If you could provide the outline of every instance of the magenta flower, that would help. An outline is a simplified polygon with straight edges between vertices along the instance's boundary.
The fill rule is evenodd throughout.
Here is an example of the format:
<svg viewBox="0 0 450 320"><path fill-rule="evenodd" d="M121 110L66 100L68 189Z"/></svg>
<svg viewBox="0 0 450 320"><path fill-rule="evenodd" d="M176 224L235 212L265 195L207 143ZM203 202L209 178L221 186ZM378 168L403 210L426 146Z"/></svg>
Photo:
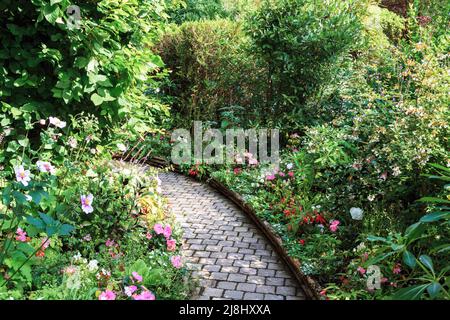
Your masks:
<svg viewBox="0 0 450 320"><path fill-rule="evenodd" d="M109 290L106 290L100 294L99 299L100 300L115 300L116 296L116 295L113 291Z"/></svg>
<svg viewBox="0 0 450 320"><path fill-rule="evenodd" d="M30 175L30 171L24 169L23 165L21 165L14 168L17 182L21 182L24 186L28 186L29 181L31 181Z"/></svg>
<svg viewBox="0 0 450 320"><path fill-rule="evenodd" d="M400 264L396 264L394 268L393 269L393 273L395 274L399 274L401 273L401 269Z"/></svg>
<svg viewBox="0 0 450 320"><path fill-rule="evenodd" d="M143 277L136 272L134 272L136 271L132 272L132 277L138 282L142 282L143 278Z"/></svg>
<svg viewBox="0 0 450 320"><path fill-rule="evenodd" d="M56 171L55 167L50 163L49 162L41 161L37 161L36 164L40 172L46 172L52 174L50 175L54 175Z"/></svg>
<svg viewBox="0 0 450 320"><path fill-rule="evenodd" d="M171 225L168 225L164 228L163 233L164 237L166 238L170 238L170 237L172 234L172 230L170 226Z"/></svg>
<svg viewBox="0 0 450 320"><path fill-rule="evenodd" d="M181 258L180 256L172 256L171 259L172 266L177 269L181 268L182 267L182 263Z"/></svg>
<svg viewBox="0 0 450 320"><path fill-rule="evenodd" d="M83 212L84 212L87 214L92 213L94 209L93 209L92 205L93 199L93 195L91 194L87 195L81 195L81 199L80 197Z"/></svg>
<svg viewBox="0 0 450 320"><path fill-rule="evenodd" d="M146 290L141 293L137 295L138 294L133 295L134 300L155 300L155 295L150 291Z"/></svg>
<svg viewBox="0 0 450 320"><path fill-rule="evenodd" d="M27 233L20 228L19 227L16 231L17 236L14 238L18 241L23 242L27 242Z"/></svg>
<svg viewBox="0 0 450 320"><path fill-rule="evenodd" d="M154 230L158 235L163 233L164 231L164 230L161 224L155 224L154 226Z"/></svg>
<svg viewBox="0 0 450 320"><path fill-rule="evenodd" d="M357 269L358 272L362 275L364 275L366 272L366 270L362 267L359 266Z"/></svg>
<svg viewBox="0 0 450 320"><path fill-rule="evenodd" d="M172 239L168 239L166 242L167 248L168 251L172 251L172 252L176 250L176 240Z"/></svg>
<svg viewBox="0 0 450 320"><path fill-rule="evenodd" d="M108 247L113 247L115 244L114 240L107 239L106 243L104 244Z"/></svg>
<svg viewBox="0 0 450 320"><path fill-rule="evenodd" d="M128 286L124 288L124 291L127 296L130 297L134 294L133 293L137 291L139 289L134 285L130 285L132 286Z"/></svg>
<svg viewBox="0 0 450 320"><path fill-rule="evenodd" d="M273 174L266 176L266 180L271 181L276 179L275 175Z"/></svg>
<svg viewBox="0 0 450 320"><path fill-rule="evenodd" d="M338 226L340 223L340 221L336 220L332 220L329 227L331 232L336 232L338 228Z"/></svg>

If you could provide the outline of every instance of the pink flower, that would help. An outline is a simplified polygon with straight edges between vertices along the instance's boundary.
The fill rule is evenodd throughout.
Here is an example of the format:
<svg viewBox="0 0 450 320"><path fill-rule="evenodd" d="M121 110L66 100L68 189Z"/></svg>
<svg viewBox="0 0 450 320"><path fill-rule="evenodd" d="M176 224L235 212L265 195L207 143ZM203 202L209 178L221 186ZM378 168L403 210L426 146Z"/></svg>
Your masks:
<svg viewBox="0 0 450 320"><path fill-rule="evenodd" d="M387 172L383 172L379 177L379 179L385 181L387 179L388 175L388 173Z"/></svg>
<svg viewBox="0 0 450 320"><path fill-rule="evenodd" d="M55 167L50 163L49 162L41 161L36 161L38 162L36 164L41 173L42 172L46 172L51 174L54 175L56 171Z"/></svg>
<svg viewBox="0 0 450 320"><path fill-rule="evenodd" d="M321 297L322 296L326 296L327 290L325 289L321 291L320 292Z"/></svg>
<svg viewBox="0 0 450 320"><path fill-rule="evenodd" d="M124 291L127 296L130 297L134 294L133 293L137 291L139 289L134 285L130 285L132 286L128 286L124 288Z"/></svg>
<svg viewBox="0 0 450 320"><path fill-rule="evenodd" d="M283 172L279 172L279 176L281 177L285 177L285 173Z"/></svg>
<svg viewBox="0 0 450 320"><path fill-rule="evenodd" d="M258 165L258 160L254 158L249 158L248 162L250 166L251 165L255 165L254 166Z"/></svg>
<svg viewBox="0 0 450 320"><path fill-rule="evenodd" d="M154 226L154 230L158 235L163 233L164 231L164 230L161 224L155 224Z"/></svg>
<svg viewBox="0 0 450 320"><path fill-rule="evenodd" d="M84 241L88 242L92 240L91 236L92 235L88 234L84 236L83 239Z"/></svg>
<svg viewBox="0 0 450 320"><path fill-rule="evenodd" d="M24 186L28 186L29 181L31 181L30 175L30 171L24 169L23 165L21 165L14 168L17 182L21 182Z"/></svg>
<svg viewBox="0 0 450 320"><path fill-rule="evenodd" d="M100 294L99 299L100 300L115 300L116 296L116 295L113 291L109 290L106 290Z"/></svg>
<svg viewBox="0 0 450 320"><path fill-rule="evenodd" d="M114 240L107 239L106 243L104 244L108 247L113 247L115 244Z"/></svg>
<svg viewBox="0 0 450 320"><path fill-rule="evenodd" d="M132 277L138 282L142 282L143 278L143 277L136 272L132 272Z"/></svg>
<svg viewBox="0 0 450 320"><path fill-rule="evenodd" d="M153 239L152 238L152 234L149 232L146 233L146 238L149 240Z"/></svg>
<svg viewBox="0 0 450 320"><path fill-rule="evenodd" d="M388 278L384 277L382 278L381 278L380 282L383 283L384 283L388 282Z"/></svg>
<svg viewBox="0 0 450 320"><path fill-rule="evenodd" d="M273 174L266 176L266 180L271 181L276 179L275 175Z"/></svg>
<svg viewBox="0 0 450 320"><path fill-rule="evenodd" d="M181 268L182 266L181 257L179 256L172 256L171 259L172 266L177 269Z"/></svg>
<svg viewBox="0 0 450 320"><path fill-rule="evenodd" d="M170 226L171 225L167 225L167 227L166 225L163 231L163 234L165 238L170 238L170 237L172 234L172 230Z"/></svg>
<svg viewBox="0 0 450 320"><path fill-rule="evenodd" d="M74 274L77 270L77 268L76 267L71 265L71 266L66 267L63 271L65 274L71 275Z"/></svg>
<svg viewBox="0 0 450 320"><path fill-rule="evenodd" d="M17 236L15 237L17 241L23 242L27 242L28 238L27 240L27 233L20 228L19 227L16 231Z"/></svg>
<svg viewBox="0 0 450 320"><path fill-rule="evenodd" d="M150 291L146 290L137 295L133 295L134 300L155 300L155 295Z"/></svg>
<svg viewBox="0 0 450 320"><path fill-rule="evenodd" d="M82 210L84 212L87 214L92 213L94 209L93 209L92 205L93 199L93 195L91 194L87 195L81 195L80 200L81 200Z"/></svg>
<svg viewBox="0 0 450 320"><path fill-rule="evenodd" d="M399 274L401 273L401 269L400 264L396 264L394 268L393 269L393 273L395 274Z"/></svg>
<svg viewBox="0 0 450 320"><path fill-rule="evenodd" d="M167 247L167 250L170 251L175 251L176 249L176 240L172 239L168 239L166 243Z"/></svg>
<svg viewBox="0 0 450 320"><path fill-rule="evenodd" d="M340 223L340 221L336 220L332 220L329 227L331 232L336 232L338 228L338 226Z"/></svg>
<svg viewBox="0 0 450 320"><path fill-rule="evenodd" d="M362 275L364 275L366 272L366 270L362 267L359 266L357 269L358 272Z"/></svg>
<svg viewBox="0 0 450 320"><path fill-rule="evenodd" d="M293 171L289 171L288 173L289 177L292 177L290 178L294 177L294 172Z"/></svg>

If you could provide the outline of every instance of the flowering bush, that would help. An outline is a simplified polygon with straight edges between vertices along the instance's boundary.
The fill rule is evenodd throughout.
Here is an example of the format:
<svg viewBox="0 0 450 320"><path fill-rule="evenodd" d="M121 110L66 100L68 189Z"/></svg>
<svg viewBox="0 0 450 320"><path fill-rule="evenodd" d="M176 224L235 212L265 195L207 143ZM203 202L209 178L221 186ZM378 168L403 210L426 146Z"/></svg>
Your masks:
<svg viewBox="0 0 450 320"><path fill-rule="evenodd" d="M0 267L1 273L0 298L61 299L94 299L105 300L124 299L145 300L185 298L189 289L183 280L187 274L179 254L180 233L167 213L164 200L161 196L160 182L153 170L112 161L107 148L102 146L96 118L89 115L72 117L70 124L54 117L33 124L40 127L41 142L35 150L32 144L22 144L22 153L3 152L10 163L1 174L2 184L0 247ZM15 135L5 136L5 141L15 141Z"/></svg>

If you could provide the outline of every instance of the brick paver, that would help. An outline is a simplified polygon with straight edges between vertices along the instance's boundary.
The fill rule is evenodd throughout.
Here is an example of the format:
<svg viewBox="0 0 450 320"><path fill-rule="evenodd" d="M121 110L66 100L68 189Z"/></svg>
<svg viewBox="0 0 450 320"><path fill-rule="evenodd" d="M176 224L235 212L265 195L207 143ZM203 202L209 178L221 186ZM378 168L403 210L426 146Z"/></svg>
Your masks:
<svg viewBox="0 0 450 320"><path fill-rule="evenodd" d="M162 184L163 193L168 199L171 209L183 227L184 233L183 253L187 268L192 272L193 277L199 280L199 290L193 299L205 300L214 299L252 300L256 299L273 300L279 300L306 299L303 291L294 280L286 267L266 239L247 216L236 206L232 202L209 186L182 175L170 172L159 173Z"/></svg>

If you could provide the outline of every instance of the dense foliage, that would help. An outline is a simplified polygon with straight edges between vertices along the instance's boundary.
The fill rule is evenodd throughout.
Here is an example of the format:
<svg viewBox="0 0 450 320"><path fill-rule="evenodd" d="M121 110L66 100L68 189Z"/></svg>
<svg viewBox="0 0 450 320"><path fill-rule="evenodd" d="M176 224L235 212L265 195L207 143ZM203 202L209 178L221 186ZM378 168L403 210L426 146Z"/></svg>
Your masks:
<svg viewBox="0 0 450 320"><path fill-rule="evenodd" d="M102 121L118 121L129 120L131 129L142 130L144 124L151 124L156 116L164 109L152 96L143 94L146 90L157 87L156 80L159 76L159 69L162 65L161 59L151 51L151 46L164 17L163 9L164 1L131 1L121 2L106 0L79 3L81 18L77 24L65 11L73 4L67 0L53 1L7 1L0 3L0 64L1 68L0 95L4 114L14 117L23 109L35 120L53 115L88 111L102 116Z"/></svg>

